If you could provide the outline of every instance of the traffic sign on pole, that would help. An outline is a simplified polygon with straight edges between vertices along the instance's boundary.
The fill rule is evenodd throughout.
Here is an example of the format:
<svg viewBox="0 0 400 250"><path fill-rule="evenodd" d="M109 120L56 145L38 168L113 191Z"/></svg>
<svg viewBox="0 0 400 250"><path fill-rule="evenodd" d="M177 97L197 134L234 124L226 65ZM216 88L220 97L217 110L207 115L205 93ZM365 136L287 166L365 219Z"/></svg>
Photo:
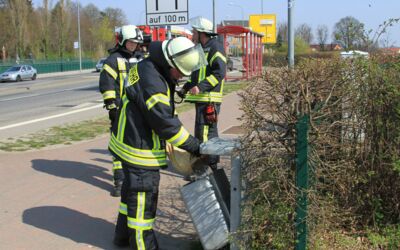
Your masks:
<svg viewBox="0 0 400 250"><path fill-rule="evenodd" d="M188 0L146 0L146 24L149 25L159 26L160 25L165 25L188 24Z"/></svg>

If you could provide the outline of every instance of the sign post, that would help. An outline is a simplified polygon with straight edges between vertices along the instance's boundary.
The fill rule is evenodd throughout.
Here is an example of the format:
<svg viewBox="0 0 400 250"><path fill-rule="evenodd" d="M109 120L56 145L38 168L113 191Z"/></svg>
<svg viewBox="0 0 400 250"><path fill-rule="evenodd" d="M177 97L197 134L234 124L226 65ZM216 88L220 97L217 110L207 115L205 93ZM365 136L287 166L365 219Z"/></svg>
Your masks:
<svg viewBox="0 0 400 250"><path fill-rule="evenodd" d="M146 24L152 26L176 25L179 24L188 24L188 0L146 0Z"/></svg>

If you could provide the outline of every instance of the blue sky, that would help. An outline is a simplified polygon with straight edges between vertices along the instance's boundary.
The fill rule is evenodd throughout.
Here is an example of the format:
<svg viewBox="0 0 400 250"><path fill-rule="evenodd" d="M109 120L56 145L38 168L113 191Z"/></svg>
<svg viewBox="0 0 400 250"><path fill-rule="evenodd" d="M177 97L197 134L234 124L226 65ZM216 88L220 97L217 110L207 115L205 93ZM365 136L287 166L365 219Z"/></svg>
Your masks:
<svg viewBox="0 0 400 250"><path fill-rule="evenodd" d="M400 0L294 0L294 20L295 26L303 23L307 23L312 27L314 32L318 25L323 24L327 25L331 34L334 24L343 17L348 16L353 16L365 24L367 29L372 29L376 30L379 25L390 18L396 18L400 17ZM242 11L246 20L250 14L257 14L261 13L261 0L215 0L216 6L216 17L218 22L224 19L241 19ZM100 9L104 9L107 7L119 8L123 9L130 22L134 24L145 23L145 4L146 0L80 0L81 4L85 6L89 3L93 3ZM287 22L287 0L263 0L263 5L264 13L273 14L277 14L277 22ZM212 0L189 0L189 18L201 15L212 20ZM383 38L387 39L397 46L400 46L400 22L389 30L388 35L384 35ZM33 0L35 6L41 5L42 0ZM228 5L232 2L240 7ZM52 0L53 5L57 0Z"/></svg>

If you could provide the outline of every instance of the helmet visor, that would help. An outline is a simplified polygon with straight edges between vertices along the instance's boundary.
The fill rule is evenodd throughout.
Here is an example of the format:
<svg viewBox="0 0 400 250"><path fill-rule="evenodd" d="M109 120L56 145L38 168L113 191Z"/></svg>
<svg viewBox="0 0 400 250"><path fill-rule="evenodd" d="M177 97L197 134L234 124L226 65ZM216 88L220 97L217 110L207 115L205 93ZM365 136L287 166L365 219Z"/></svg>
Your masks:
<svg viewBox="0 0 400 250"><path fill-rule="evenodd" d="M203 49L200 44L199 44L195 46L186 50L180 52L172 56L171 59L176 67L182 74L186 76L190 76L192 72L193 72L197 70L208 65Z"/></svg>

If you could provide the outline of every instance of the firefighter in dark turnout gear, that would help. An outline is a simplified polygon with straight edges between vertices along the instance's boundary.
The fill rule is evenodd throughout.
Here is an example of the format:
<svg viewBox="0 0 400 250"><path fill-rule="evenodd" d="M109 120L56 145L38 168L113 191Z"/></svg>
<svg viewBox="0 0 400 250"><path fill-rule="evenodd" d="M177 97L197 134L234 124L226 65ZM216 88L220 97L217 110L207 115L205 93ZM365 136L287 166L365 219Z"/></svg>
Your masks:
<svg viewBox="0 0 400 250"><path fill-rule="evenodd" d="M217 39L216 34L213 30L213 25L211 21L201 17L198 17L191 20L191 24L193 29L193 41L202 45L207 59L208 65L200 69L192 74L189 80L178 93L181 97L185 96L185 101L195 103L196 112L195 125L195 137L204 142L214 137L218 137L217 118L220 111L220 106L222 101L224 81L226 73L226 59L223 45ZM219 161L219 156L209 156L208 164L214 169Z"/></svg>
<svg viewBox="0 0 400 250"><path fill-rule="evenodd" d="M124 93L119 111L119 122L113 124L111 137L109 145L109 150L116 158L122 162L125 178L122 189L121 200L115 233L114 244L121 246L129 245L134 249L159 249L153 230L153 226L156 214L160 176L159 169L167 166L165 146L166 142L183 149L195 155L199 155L199 141L188 133L174 113L174 103L173 98L176 81L184 75L189 76L191 72L201 67L206 63L203 51L200 46L196 46L188 38L180 37L162 42L152 42L149 47L149 56L131 68L124 86Z"/></svg>
<svg viewBox="0 0 400 250"><path fill-rule="evenodd" d="M116 120L117 110L120 105L124 80L130 67L130 62L138 62L135 54L138 44L143 42L143 37L141 32L135 25L128 25L120 27L116 34L117 43L114 48L109 50L110 55L106 60L104 64L103 69L100 74L99 87L100 91L102 94L105 106L109 113L109 118L112 125ZM111 195L118 198L121 194L121 190L124 177L121 162L113 158L113 169L114 186Z"/></svg>

